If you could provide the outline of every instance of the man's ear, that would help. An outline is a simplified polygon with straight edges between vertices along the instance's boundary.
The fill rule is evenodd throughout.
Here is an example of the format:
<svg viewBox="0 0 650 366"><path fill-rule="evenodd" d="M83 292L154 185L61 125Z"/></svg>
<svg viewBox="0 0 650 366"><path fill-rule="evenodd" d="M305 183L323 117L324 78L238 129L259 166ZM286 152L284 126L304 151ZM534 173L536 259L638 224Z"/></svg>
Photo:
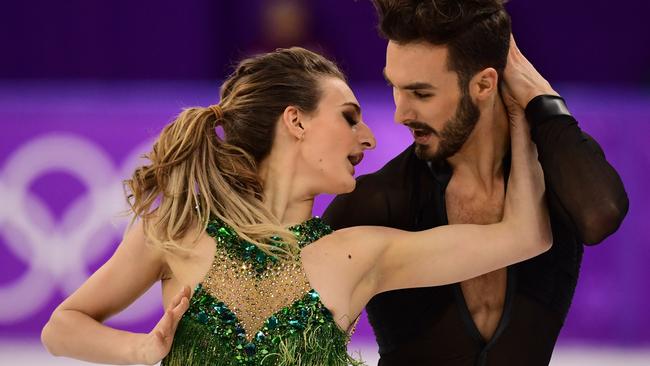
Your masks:
<svg viewBox="0 0 650 366"><path fill-rule="evenodd" d="M499 77L497 71L493 68L487 68L475 74L470 81L469 86L469 90L472 100L480 101L486 100L498 91L498 85Z"/></svg>

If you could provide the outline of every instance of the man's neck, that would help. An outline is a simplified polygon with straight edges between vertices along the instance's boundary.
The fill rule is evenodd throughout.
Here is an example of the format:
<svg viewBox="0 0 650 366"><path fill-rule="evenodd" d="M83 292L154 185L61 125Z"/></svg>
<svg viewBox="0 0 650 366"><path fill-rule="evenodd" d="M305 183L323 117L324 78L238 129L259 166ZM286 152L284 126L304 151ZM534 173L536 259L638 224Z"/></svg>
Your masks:
<svg viewBox="0 0 650 366"><path fill-rule="evenodd" d="M496 182L503 178L503 160L510 147L508 117L501 98L497 96L494 102L481 108L481 116L470 136L459 152L447 159L453 171L454 179L459 179L465 182L482 186L487 192L491 192Z"/></svg>

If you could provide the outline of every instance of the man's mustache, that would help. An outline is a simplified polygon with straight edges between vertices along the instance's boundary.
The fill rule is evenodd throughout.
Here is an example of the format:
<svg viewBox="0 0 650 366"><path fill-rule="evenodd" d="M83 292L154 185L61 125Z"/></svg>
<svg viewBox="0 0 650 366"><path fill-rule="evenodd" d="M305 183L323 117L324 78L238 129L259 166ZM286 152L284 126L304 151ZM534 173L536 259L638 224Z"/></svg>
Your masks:
<svg viewBox="0 0 650 366"><path fill-rule="evenodd" d="M411 129L424 131L425 133L429 133L433 134L436 136L440 135L435 130L425 123L424 122L416 121L411 121L404 124L407 127Z"/></svg>

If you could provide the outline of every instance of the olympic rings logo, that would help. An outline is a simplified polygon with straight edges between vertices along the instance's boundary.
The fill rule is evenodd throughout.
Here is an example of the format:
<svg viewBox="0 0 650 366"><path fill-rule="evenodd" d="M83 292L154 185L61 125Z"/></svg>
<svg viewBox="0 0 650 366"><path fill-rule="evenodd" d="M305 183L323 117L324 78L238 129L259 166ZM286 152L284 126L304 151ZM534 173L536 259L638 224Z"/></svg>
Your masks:
<svg viewBox="0 0 650 366"><path fill-rule="evenodd" d="M121 238L129 219L118 215L126 209L121 179L129 176L137 165L142 164L141 154L150 149L150 142L140 145L126 158L121 167L115 167L110 158L100 146L80 136L68 134L47 134L29 141L13 151L0 172L0 233L8 250L28 267L24 274L13 282L0 287L0 324L9 324L26 319L49 304L55 291L60 290L67 296L79 287L90 275L86 269L87 263L94 263L115 244L115 238ZM44 201L29 191L30 184L44 174L57 171L68 173L81 181L87 190L72 202L57 223ZM139 300L111 321L119 324L132 322L152 314L160 308L160 286L156 285Z"/></svg>

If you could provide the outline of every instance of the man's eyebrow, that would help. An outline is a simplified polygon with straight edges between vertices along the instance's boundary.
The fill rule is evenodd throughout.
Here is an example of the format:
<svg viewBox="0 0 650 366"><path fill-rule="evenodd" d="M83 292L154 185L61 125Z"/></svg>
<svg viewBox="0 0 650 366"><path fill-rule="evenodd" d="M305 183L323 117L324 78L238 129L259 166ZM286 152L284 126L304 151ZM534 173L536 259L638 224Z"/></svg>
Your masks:
<svg viewBox="0 0 650 366"><path fill-rule="evenodd" d="M403 85L403 89L410 90L432 89L436 89L436 87L429 83L423 82L413 82L415 83L408 84L404 86Z"/></svg>
<svg viewBox="0 0 650 366"><path fill-rule="evenodd" d="M409 84L399 87L400 89L411 90L433 89L437 89L435 86L429 83L425 82L414 82ZM385 68L382 71L383 76L389 85L394 86L394 85L387 76Z"/></svg>

